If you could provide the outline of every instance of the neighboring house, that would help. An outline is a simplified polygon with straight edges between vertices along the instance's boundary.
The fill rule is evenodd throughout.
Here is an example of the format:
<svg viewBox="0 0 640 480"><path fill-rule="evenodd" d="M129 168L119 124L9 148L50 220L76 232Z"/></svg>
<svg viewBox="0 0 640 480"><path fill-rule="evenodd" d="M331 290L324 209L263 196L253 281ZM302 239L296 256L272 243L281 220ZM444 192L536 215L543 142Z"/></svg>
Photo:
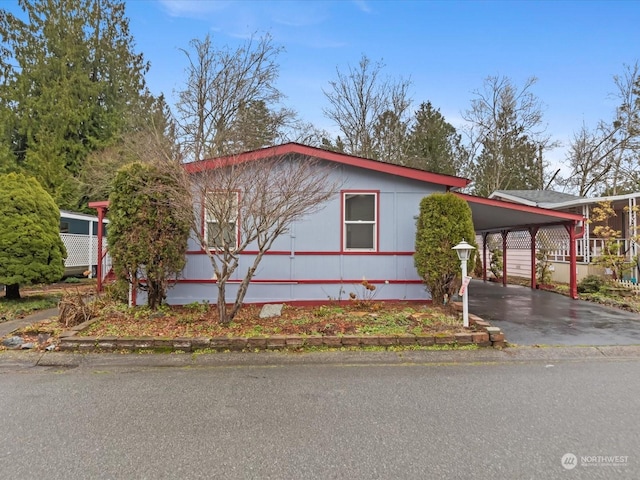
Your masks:
<svg viewBox="0 0 640 480"><path fill-rule="evenodd" d="M97 269L98 249L98 217L84 214L61 210L60 213L60 236L67 250L67 257L65 261L65 276L77 276L81 275L94 277Z"/></svg>
<svg viewBox="0 0 640 480"><path fill-rule="evenodd" d="M620 237L616 239L620 246L619 254L623 255L631 265L640 251L637 240L640 231L638 222L640 218L640 192L630 194L589 198L551 191L541 190L500 190L492 193L490 198L569 213L578 213L589 219L595 206L604 201L610 201L616 215L608 220L609 226L620 233ZM579 279L591 274L609 273L594 262L603 252L604 240L594 235L593 230L598 223L585 222L583 236L576 239L577 262L577 274ZM547 247L552 267L554 280L568 282L569 237L563 231L549 231L544 234L538 233L538 248ZM518 260L528 255L526 242L512 237L508 243L510 263L508 270L512 276L526 273L528 263L526 259ZM628 277L635 281L639 278L637 266L630 269Z"/></svg>

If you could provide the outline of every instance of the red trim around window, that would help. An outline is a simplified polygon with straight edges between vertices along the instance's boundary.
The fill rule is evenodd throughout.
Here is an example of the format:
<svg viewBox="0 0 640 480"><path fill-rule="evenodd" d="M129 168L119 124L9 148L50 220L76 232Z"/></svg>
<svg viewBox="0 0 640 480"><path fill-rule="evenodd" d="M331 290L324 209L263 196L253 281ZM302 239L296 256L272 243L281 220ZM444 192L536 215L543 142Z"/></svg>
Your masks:
<svg viewBox="0 0 640 480"><path fill-rule="evenodd" d="M340 254L376 254L379 250L380 201L380 190L342 190L340 193L341 204L340 205ZM344 209L346 196L348 194L366 194L375 195L375 229L374 248L371 250L365 250L359 249L350 250L346 249L345 224L345 213Z"/></svg>

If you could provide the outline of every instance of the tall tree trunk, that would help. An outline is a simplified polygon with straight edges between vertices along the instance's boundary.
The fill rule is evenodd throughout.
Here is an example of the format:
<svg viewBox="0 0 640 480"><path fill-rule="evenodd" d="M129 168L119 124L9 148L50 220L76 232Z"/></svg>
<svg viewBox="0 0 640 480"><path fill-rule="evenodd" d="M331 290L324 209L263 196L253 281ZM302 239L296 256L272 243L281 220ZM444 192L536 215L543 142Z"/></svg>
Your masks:
<svg viewBox="0 0 640 480"><path fill-rule="evenodd" d="M6 299L11 300L16 300L21 298L19 290L19 284L15 284L11 285L6 285L5 290L6 295Z"/></svg>

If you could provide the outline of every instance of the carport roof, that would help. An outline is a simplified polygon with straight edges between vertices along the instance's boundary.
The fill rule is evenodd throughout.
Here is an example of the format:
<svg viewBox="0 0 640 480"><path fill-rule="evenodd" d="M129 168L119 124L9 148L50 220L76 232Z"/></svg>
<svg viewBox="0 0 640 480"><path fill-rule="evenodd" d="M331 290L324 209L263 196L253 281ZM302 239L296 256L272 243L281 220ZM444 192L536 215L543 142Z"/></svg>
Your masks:
<svg viewBox="0 0 640 480"><path fill-rule="evenodd" d="M504 230L514 231L519 230L526 230L530 227L558 226L576 222L583 222L585 218L581 215L563 212L498 200L474 196L457 192L455 194L467 201L472 211L474 227L477 233L483 233L496 232Z"/></svg>

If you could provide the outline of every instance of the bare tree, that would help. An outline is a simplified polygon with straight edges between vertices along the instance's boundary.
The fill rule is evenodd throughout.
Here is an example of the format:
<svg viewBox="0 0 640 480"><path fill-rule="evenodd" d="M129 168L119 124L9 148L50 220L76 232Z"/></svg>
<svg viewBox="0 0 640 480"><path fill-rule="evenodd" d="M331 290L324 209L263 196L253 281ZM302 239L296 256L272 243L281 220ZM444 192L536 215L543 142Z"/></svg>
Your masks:
<svg viewBox="0 0 640 480"><path fill-rule="evenodd" d="M406 116L411 102L408 92L411 81L402 79L396 80L380 78L384 64L380 62L372 64L369 58L363 55L357 67L348 66L348 71L344 73L337 69L337 79L329 82L330 89L323 92L331 105L323 110L325 116L336 123L342 133L346 152L353 155L389 161L389 159L378 157L379 153L397 150L397 147L380 145L377 141L376 128L381 129L384 123L388 123L388 117L393 114L395 124L406 123ZM387 135L381 138L396 142L398 135Z"/></svg>
<svg viewBox="0 0 640 480"><path fill-rule="evenodd" d="M600 121L594 131L590 131L585 125L574 136L565 162L571 169L571 174L558 182L562 185L576 191L580 195L585 196L600 188L599 194L617 195L623 192L638 189L638 179L640 142L640 67L637 62L631 66L625 65L623 75L613 77L617 90L613 96L618 102L612 122Z"/></svg>
<svg viewBox="0 0 640 480"><path fill-rule="evenodd" d="M279 74L279 67L276 61L283 48L273 45L271 36L266 35L257 39L253 36L243 45L235 49L226 46L221 48L214 46L211 38L208 34L204 40L195 39L190 42L191 51L182 49L188 60L187 79L184 89L179 91L176 106L180 140L187 158L193 160L199 160L203 158L230 154L234 144L230 139L232 128L243 108L260 105L269 110L283 98L282 93L274 86ZM280 114L288 112L284 110Z"/></svg>
<svg viewBox="0 0 640 480"><path fill-rule="evenodd" d="M574 135L567 154L568 162L572 169L571 175L567 178L558 180L560 184L567 186L581 196L587 196L598 186L603 184L610 173L612 165L607 162L608 157L613 153L617 145L611 131L607 132L608 126L601 122L596 131L591 131L583 124L582 128Z"/></svg>
<svg viewBox="0 0 640 480"><path fill-rule="evenodd" d="M312 158L299 160L291 156L277 156L272 158L239 162L237 157L231 156L208 161L209 167L192 174L191 181L196 204L194 230L197 241L208 256L214 271L218 291L217 302L220 321L226 323L232 321L241 307L249 285L262 258L279 236L287 232L294 222L323 208L326 201L338 193L339 186L332 178L332 170ZM228 308L226 301L227 282L239 267L241 254L249 247L257 250L239 286L234 303Z"/></svg>
<svg viewBox="0 0 640 480"><path fill-rule="evenodd" d="M474 179L474 193L485 197L497 189L541 189L544 183L544 167L541 152L556 146L545 133L542 102L530 91L537 80L534 76L529 78L521 89L517 88L508 77L489 76L485 79L483 89L474 91L475 98L471 102L471 108L462 116L470 125L468 132L473 157L473 164L470 169Z"/></svg>

